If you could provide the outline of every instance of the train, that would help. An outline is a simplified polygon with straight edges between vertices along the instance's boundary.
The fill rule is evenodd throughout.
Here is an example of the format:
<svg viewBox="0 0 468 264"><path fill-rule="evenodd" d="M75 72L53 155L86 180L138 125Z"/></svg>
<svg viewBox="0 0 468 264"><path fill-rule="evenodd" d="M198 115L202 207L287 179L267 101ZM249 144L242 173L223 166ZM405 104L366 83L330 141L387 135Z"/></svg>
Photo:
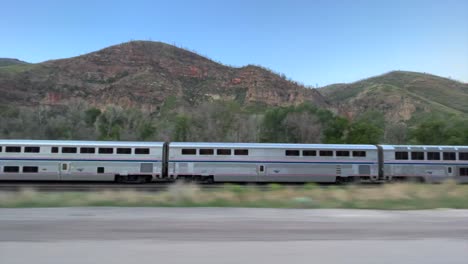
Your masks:
<svg viewBox="0 0 468 264"><path fill-rule="evenodd" d="M262 183L266 182L285 183L304 183L308 182L327 183L412 181L436 183L451 179L461 183L468 183L468 146L450 146L343 144L296 144L264 143L224 143L202 142L142 142L94 141L31 140L0 140L0 181L110 181L124 183L168 182L182 179L204 183L231 182Z"/></svg>

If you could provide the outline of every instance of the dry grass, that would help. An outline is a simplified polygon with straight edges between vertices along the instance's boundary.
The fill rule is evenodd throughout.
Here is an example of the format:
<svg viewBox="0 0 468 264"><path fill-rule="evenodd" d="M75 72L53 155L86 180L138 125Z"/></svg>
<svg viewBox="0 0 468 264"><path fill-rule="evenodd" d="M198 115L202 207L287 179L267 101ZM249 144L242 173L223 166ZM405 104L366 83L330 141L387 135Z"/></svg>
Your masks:
<svg viewBox="0 0 468 264"><path fill-rule="evenodd" d="M30 189L25 189L19 192L0 192L0 207L57 207L90 206L148 206L181 207L213 206L220 207L268 207L291 208L352 208L387 209L401 209L405 210L414 209L447 208L468 208L468 185L458 185L452 182L437 185L421 184L389 184L378 186L357 185L324 187L311 184L295 187L273 184L266 190L250 186L228 185L221 189L209 190L203 190L199 186L191 184L174 184L165 191L156 193L129 191L108 191L84 193L50 193L40 192Z"/></svg>

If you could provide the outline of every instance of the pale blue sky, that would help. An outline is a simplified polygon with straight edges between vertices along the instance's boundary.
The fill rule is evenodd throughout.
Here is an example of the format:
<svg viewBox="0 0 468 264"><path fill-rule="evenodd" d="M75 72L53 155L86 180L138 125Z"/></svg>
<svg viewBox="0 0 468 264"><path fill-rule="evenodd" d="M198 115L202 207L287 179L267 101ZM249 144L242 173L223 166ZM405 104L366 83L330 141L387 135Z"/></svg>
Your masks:
<svg viewBox="0 0 468 264"><path fill-rule="evenodd" d="M354 81L393 70L405 70L425 72L468 82L468 0L344 0L340 1L332 0L247 0L229 1L201 0L187 1L177 0L163 1L153 0L113 1L83 0L79 1L49 0L36 1L16 0L12 1L1 1L0 20L0 57L18 58L30 62L37 62L80 55L131 40L154 40L185 47L227 65L240 66L251 64L258 64L284 74L290 78L308 85L321 86L333 83Z"/></svg>

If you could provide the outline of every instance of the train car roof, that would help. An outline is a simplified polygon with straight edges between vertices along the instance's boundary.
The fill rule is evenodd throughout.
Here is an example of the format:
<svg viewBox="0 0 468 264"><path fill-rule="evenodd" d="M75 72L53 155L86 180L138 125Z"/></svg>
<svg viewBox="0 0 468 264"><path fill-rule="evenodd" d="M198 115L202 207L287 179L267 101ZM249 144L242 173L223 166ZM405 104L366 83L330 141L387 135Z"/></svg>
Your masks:
<svg viewBox="0 0 468 264"><path fill-rule="evenodd" d="M468 146L462 146L432 145L380 145L386 150L442 150L468 150Z"/></svg>
<svg viewBox="0 0 468 264"><path fill-rule="evenodd" d="M150 142L116 141L87 141L65 140L0 140L0 145L23 145L56 146L104 146L109 147L118 146L122 146L131 147L129 146L138 147L162 147L165 142Z"/></svg>
<svg viewBox="0 0 468 264"><path fill-rule="evenodd" d="M368 150L375 150L378 148L374 145L360 145L338 144L302 144L280 143L227 143L217 142L213 143L205 142L170 142L170 147L203 148L233 148L266 149L326 149L331 149Z"/></svg>

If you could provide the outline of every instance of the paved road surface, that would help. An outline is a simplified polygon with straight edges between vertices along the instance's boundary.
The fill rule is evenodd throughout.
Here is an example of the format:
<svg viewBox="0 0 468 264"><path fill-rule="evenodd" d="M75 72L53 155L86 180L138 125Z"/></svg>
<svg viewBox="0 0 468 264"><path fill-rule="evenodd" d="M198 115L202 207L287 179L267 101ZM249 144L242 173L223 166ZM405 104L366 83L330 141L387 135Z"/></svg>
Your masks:
<svg viewBox="0 0 468 264"><path fill-rule="evenodd" d="M340 210L245 209L198 208L46 208L42 209L0 209L0 263L61 263L257 263L426 263L468 263L468 210L402 211Z"/></svg>

